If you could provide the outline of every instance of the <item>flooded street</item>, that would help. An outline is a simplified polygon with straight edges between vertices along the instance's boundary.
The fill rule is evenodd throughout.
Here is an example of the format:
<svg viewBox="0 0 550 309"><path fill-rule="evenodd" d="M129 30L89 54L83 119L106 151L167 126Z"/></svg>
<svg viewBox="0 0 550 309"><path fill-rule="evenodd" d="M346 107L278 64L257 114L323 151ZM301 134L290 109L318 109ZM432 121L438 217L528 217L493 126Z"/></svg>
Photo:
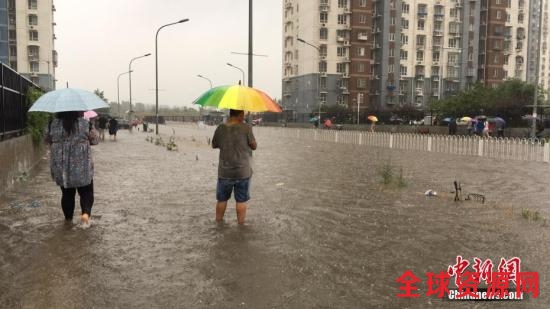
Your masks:
<svg viewBox="0 0 550 309"><path fill-rule="evenodd" d="M543 218L550 219L549 164L494 160L427 153L409 152L326 143L285 140L271 136L265 128L255 129L259 149L254 153L254 172L246 226L237 226L234 201L229 203L224 226L215 224L214 214L218 151L211 149L207 142L214 128L199 129L191 125L161 126L163 134L174 130L179 151L172 152L145 140L149 133L121 131L116 142L106 141L94 147L95 175L95 198L91 228L83 229L77 224L65 225L60 205L61 192L50 178L48 165L45 160L29 179L0 199L0 307L7 308L429 308L548 308L550 304L550 223L528 221L521 216L522 206L540 210ZM539 272L539 296L519 302L483 302L451 301L426 295L426 271L439 273L454 263L457 255L494 259L521 257L523 270ZM419 299L397 299L400 285L394 281L408 269L421 279ZM385 162L402 171L406 183L403 188L388 188L381 183L380 169ZM452 183L456 179L462 181L465 192L485 194L487 203L453 202ZM428 188L438 191L439 195L431 199L423 195Z"/></svg>

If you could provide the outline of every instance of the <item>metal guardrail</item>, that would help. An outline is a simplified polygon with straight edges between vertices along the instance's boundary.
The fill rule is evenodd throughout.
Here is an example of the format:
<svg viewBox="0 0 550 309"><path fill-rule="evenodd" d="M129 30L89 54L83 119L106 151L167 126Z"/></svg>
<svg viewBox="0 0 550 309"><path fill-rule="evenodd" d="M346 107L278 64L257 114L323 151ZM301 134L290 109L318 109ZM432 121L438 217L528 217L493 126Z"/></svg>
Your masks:
<svg viewBox="0 0 550 309"><path fill-rule="evenodd" d="M373 132L327 130L290 128L264 127L255 127L255 134L276 138L290 138L302 140L348 144L405 150L434 152L470 156L476 156L507 160L517 160L550 163L550 143L536 139L477 137L479 136L452 136L405 133Z"/></svg>
<svg viewBox="0 0 550 309"><path fill-rule="evenodd" d="M0 64L0 140L3 140L12 136L20 135L26 127L26 114L28 110L27 103L27 90L32 86L39 88L39 87L23 76L19 74L4 64Z"/></svg>

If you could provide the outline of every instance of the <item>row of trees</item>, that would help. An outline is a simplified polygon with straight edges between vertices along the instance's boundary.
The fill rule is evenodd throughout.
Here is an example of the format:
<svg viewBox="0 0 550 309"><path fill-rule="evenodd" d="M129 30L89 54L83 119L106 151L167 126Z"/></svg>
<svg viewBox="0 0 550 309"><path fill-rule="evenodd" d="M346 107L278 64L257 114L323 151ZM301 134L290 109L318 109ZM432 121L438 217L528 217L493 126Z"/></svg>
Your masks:
<svg viewBox="0 0 550 309"><path fill-rule="evenodd" d="M379 109L372 107L362 111L359 116L361 124L365 122L368 115L376 115L380 121L385 123L398 122L407 122L411 120L420 120L426 115L437 115L441 118L450 117L458 118L465 116L474 117L478 115L497 116L506 120L509 125L520 125L525 124L521 116L532 113L535 90L535 86L520 80L508 80L494 88L489 88L480 83L475 84L470 88L443 100L434 100L430 102L427 110L419 110L409 105L396 106L392 109ZM334 118L336 123L357 123L357 113L345 106L335 105L322 107L323 118ZM541 88L537 90L539 106L544 102L544 92ZM539 109L538 114L544 113L545 109Z"/></svg>
<svg viewBox="0 0 550 309"><path fill-rule="evenodd" d="M489 88L479 83L468 89L463 91L456 95L440 101L435 100L430 103L430 111L444 117L459 117L468 116L473 117L477 115L498 116L506 120L509 125L517 125L522 123L522 115L531 114L533 109L532 105L534 101L535 85L519 80L508 80L494 88ZM538 98L538 102L544 102L544 92L540 87L537 92ZM540 114L543 109L539 109Z"/></svg>

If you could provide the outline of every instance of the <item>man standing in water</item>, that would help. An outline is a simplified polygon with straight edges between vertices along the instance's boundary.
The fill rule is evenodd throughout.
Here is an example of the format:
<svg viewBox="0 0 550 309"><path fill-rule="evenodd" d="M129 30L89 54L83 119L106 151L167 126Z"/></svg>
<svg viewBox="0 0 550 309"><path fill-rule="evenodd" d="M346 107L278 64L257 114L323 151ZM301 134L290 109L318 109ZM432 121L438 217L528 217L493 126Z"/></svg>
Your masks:
<svg viewBox="0 0 550 309"><path fill-rule="evenodd" d="M240 110L230 110L230 117L227 122L218 126L214 134L212 141L212 147L220 149L216 198L217 198L216 213L216 222L222 223L228 201L233 191L236 202L237 219L239 224L244 224L246 213L246 203L250 198L249 188L252 174L252 170L250 162L252 151L256 149L257 145L251 127L244 123L244 111Z"/></svg>

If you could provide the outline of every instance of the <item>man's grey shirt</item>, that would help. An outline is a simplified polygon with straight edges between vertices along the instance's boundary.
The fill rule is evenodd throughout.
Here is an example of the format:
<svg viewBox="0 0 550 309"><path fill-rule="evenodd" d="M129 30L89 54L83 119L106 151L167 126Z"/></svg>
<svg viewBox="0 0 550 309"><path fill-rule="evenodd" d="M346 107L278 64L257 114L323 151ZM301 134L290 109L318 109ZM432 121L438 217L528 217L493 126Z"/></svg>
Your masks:
<svg viewBox="0 0 550 309"><path fill-rule="evenodd" d="M255 141L252 129L249 125L241 123L236 124L222 124L217 127L212 140L212 144L213 148L220 148L218 172L218 177L225 179L244 179L252 176L251 159L252 150L249 145Z"/></svg>

